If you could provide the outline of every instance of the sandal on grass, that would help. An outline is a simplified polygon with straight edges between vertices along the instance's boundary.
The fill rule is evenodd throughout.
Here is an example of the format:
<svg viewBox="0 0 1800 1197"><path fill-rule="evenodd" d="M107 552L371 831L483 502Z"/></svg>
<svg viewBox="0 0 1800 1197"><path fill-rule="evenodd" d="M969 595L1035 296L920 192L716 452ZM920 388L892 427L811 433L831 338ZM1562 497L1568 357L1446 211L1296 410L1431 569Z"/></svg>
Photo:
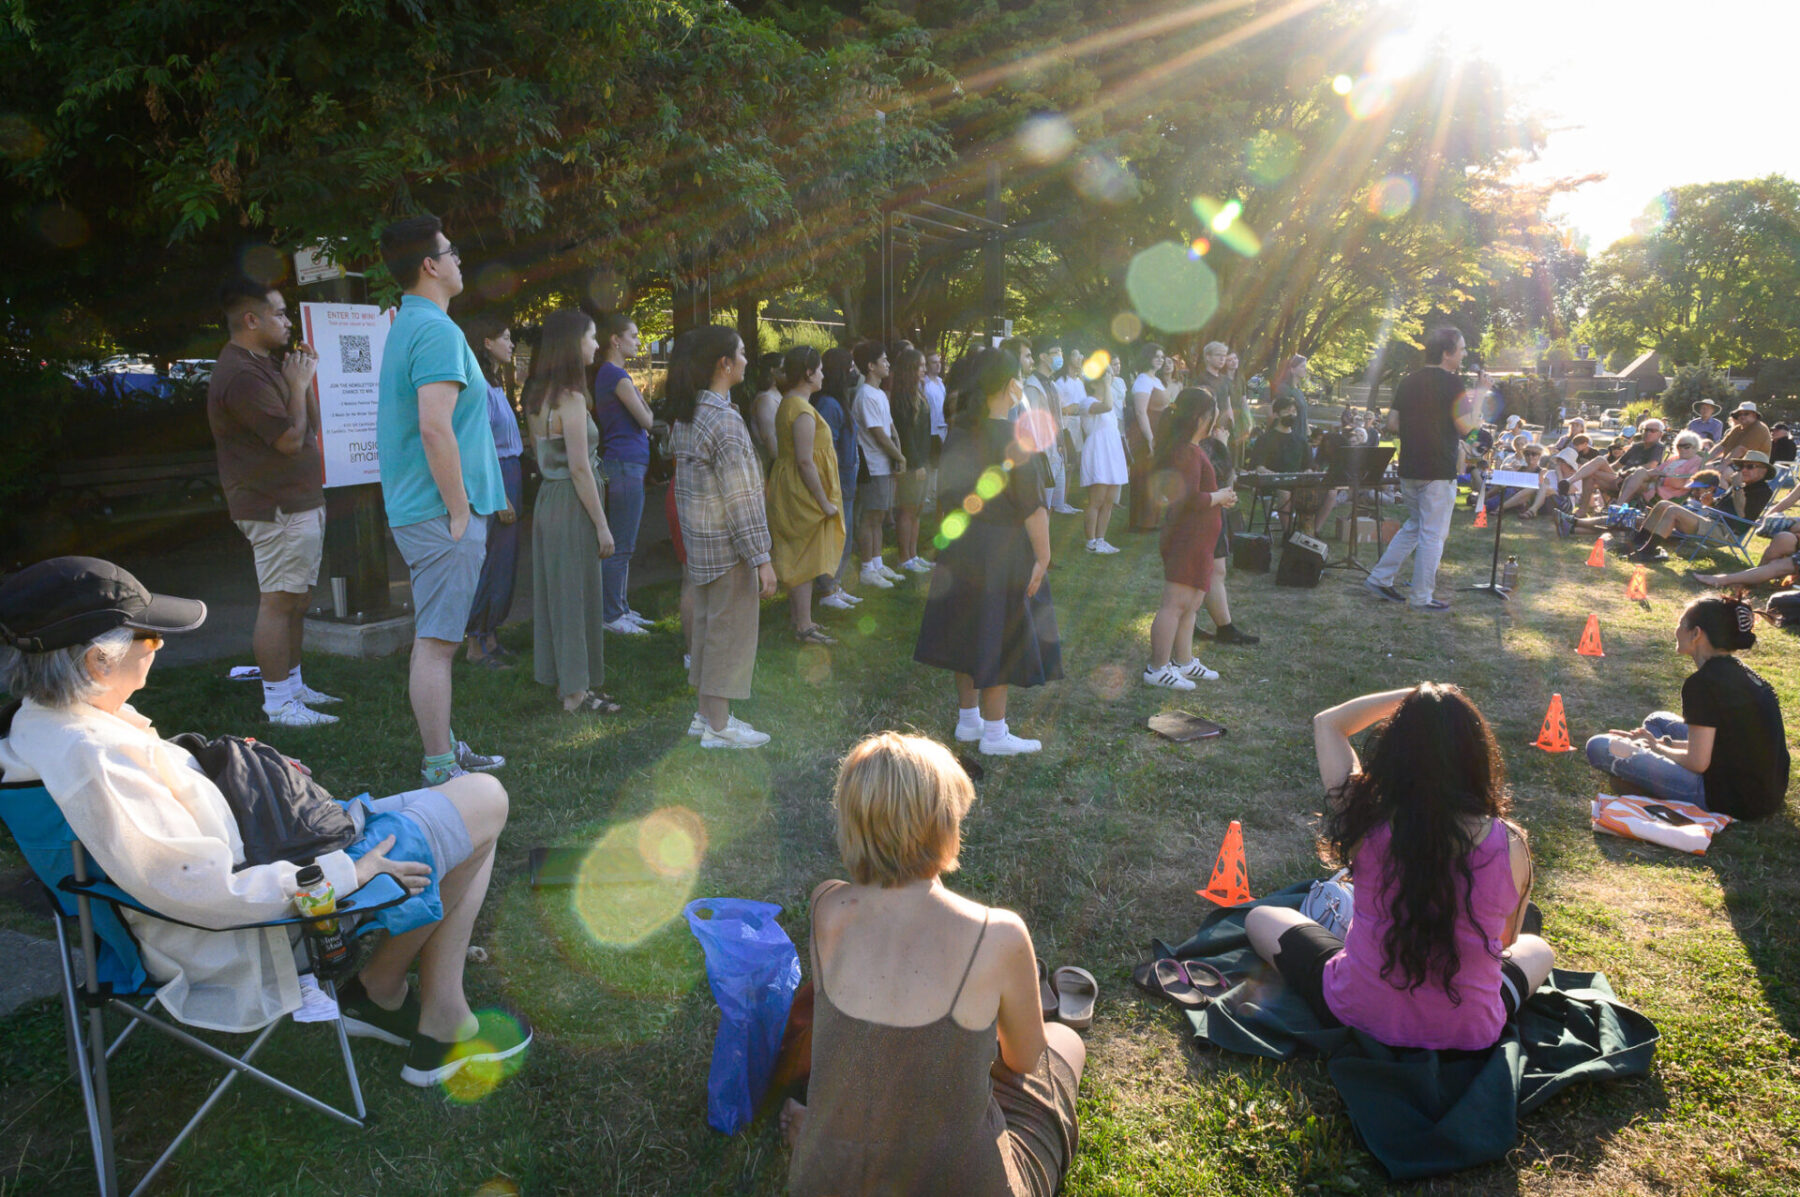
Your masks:
<svg viewBox="0 0 1800 1197"><path fill-rule="evenodd" d="M837 640L825 632L820 625L815 624L802 631L795 631L794 638L800 642L828 646L837 644Z"/></svg>
<svg viewBox="0 0 1800 1197"><path fill-rule="evenodd" d="M1059 1013L1059 1000L1056 989L1052 982L1047 963L1040 958L1037 962L1038 984L1040 996L1040 1003L1043 1019L1047 1022L1057 1020Z"/></svg>
<svg viewBox="0 0 1800 1197"><path fill-rule="evenodd" d="M1075 1030L1084 1030L1091 1026L1098 989L1097 982L1092 974L1086 970L1075 966L1062 966L1053 971L1051 979L1058 996L1060 1021Z"/></svg>
<svg viewBox="0 0 1800 1197"><path fill-rule="evenodd" d="M596 713L609 716L621 713L623 707L610 696L604 693L590 693L573 707L565 707L566 712L570 714Z"/></svg>
<svg viewBox="0 0 1800 1197"><path fill-rule="evenodd" d="M1217 969L1200 961L1183 961L1165 957L1139 964L1132 972L1133 983L1146 992L1188 1009L1201 1009L1230 989L1230 983Z"/></svg>

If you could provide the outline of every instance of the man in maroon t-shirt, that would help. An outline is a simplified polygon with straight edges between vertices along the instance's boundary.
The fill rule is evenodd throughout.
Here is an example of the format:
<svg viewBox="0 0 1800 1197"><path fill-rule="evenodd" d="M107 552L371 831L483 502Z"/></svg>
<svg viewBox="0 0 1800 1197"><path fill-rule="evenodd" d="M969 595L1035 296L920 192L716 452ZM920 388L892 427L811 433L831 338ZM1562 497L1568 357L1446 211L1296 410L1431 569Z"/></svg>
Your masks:
<svg viewBox="0 0 1800 1197"><path fill-rule="evenodd" d="M304 618L322 558L324 527L323 473L316 400L310 395L317 355L304 344L289 350L279 366L272 356L288 345L292 321L280 291L243 277L222 286L220 298L230 340L219 355L209 383L207 410L229 513L254 550L260 600L252 647L262 678L265 713L272 723L295 728L334 723L337 718L312 710L312 705L339 701L305 686L300 667Z"/></svg>

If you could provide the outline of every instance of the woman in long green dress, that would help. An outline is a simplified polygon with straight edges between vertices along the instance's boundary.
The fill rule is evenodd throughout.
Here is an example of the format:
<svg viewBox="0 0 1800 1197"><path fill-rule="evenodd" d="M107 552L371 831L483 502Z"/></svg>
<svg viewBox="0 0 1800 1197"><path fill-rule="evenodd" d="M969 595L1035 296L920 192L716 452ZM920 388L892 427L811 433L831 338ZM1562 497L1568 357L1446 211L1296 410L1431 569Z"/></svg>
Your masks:
<svg viewBox="0 0 1800 1197"><path fill-rule="evenodd" d="M815 578L832 573L841 558L845 535L840 513L841 497L836 454L829 428L810 400L823 384L821 357L815 348L800 346L786 352L780 377L784 396L775 416L777 449L768 484L767 515L772 539L772 564L780 584L788 588L794 635L803 642L826 645L836 643L811 617L811 597Z"/></svg>
<svg viewBox="0 0 1800 1197"><path fill-rule="evenodd" d="M534 507L532 542L535 679L556 688L565 711L616 714L621 707L599 688L604 679L604 612L601 560L613 554L614 543L601 500L595 459L599 430L586 406L586 369L599 351L594 321L577 309L560 309L547 316L522 396L543 482Z"/></svg>

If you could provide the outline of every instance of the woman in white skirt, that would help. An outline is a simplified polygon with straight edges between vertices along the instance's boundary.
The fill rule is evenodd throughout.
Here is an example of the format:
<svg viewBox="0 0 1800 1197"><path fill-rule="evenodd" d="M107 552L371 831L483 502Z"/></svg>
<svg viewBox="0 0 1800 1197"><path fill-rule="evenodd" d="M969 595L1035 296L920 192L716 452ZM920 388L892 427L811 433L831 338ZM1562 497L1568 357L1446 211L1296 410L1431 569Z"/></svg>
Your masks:
<svg viewBox="0 0 1800 1197"><path fill-rule="evenodd" d="M1104 372L1086 383L1087 396L1081 419L1083 439L1080 461L1081 483L1087 490L1086 518L1087 548L1089 552L1109 554L1120 551L1105 540L1105 535L1122 486L1127 482L1129 470L1120 425L1119 411L1112 386L1110 372Z"/></svg>

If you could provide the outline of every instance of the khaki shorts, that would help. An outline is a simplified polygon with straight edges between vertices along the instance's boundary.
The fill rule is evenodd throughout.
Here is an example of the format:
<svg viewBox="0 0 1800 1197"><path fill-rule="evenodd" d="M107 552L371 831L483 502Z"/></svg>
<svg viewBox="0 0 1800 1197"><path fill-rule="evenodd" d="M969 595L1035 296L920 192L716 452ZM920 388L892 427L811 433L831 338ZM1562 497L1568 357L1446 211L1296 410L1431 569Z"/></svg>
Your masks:
<svg viewBox="0 0 1800 1197"><path fill-rule="evenodd" d="M707 583L695 584L689 681L700 694L732 700L749 699L758 641L760 594L756 568L740 560L729 572Z"/></svg>
<svg viewBox="0 0 1800 1197"><path fill-rule="evenodd" d="M259 592L267 593L309 594L318 578L322 556L326 509L322 507L287 514L277 509L273 521L245 520L234 521L253 547Z"/></svg>

